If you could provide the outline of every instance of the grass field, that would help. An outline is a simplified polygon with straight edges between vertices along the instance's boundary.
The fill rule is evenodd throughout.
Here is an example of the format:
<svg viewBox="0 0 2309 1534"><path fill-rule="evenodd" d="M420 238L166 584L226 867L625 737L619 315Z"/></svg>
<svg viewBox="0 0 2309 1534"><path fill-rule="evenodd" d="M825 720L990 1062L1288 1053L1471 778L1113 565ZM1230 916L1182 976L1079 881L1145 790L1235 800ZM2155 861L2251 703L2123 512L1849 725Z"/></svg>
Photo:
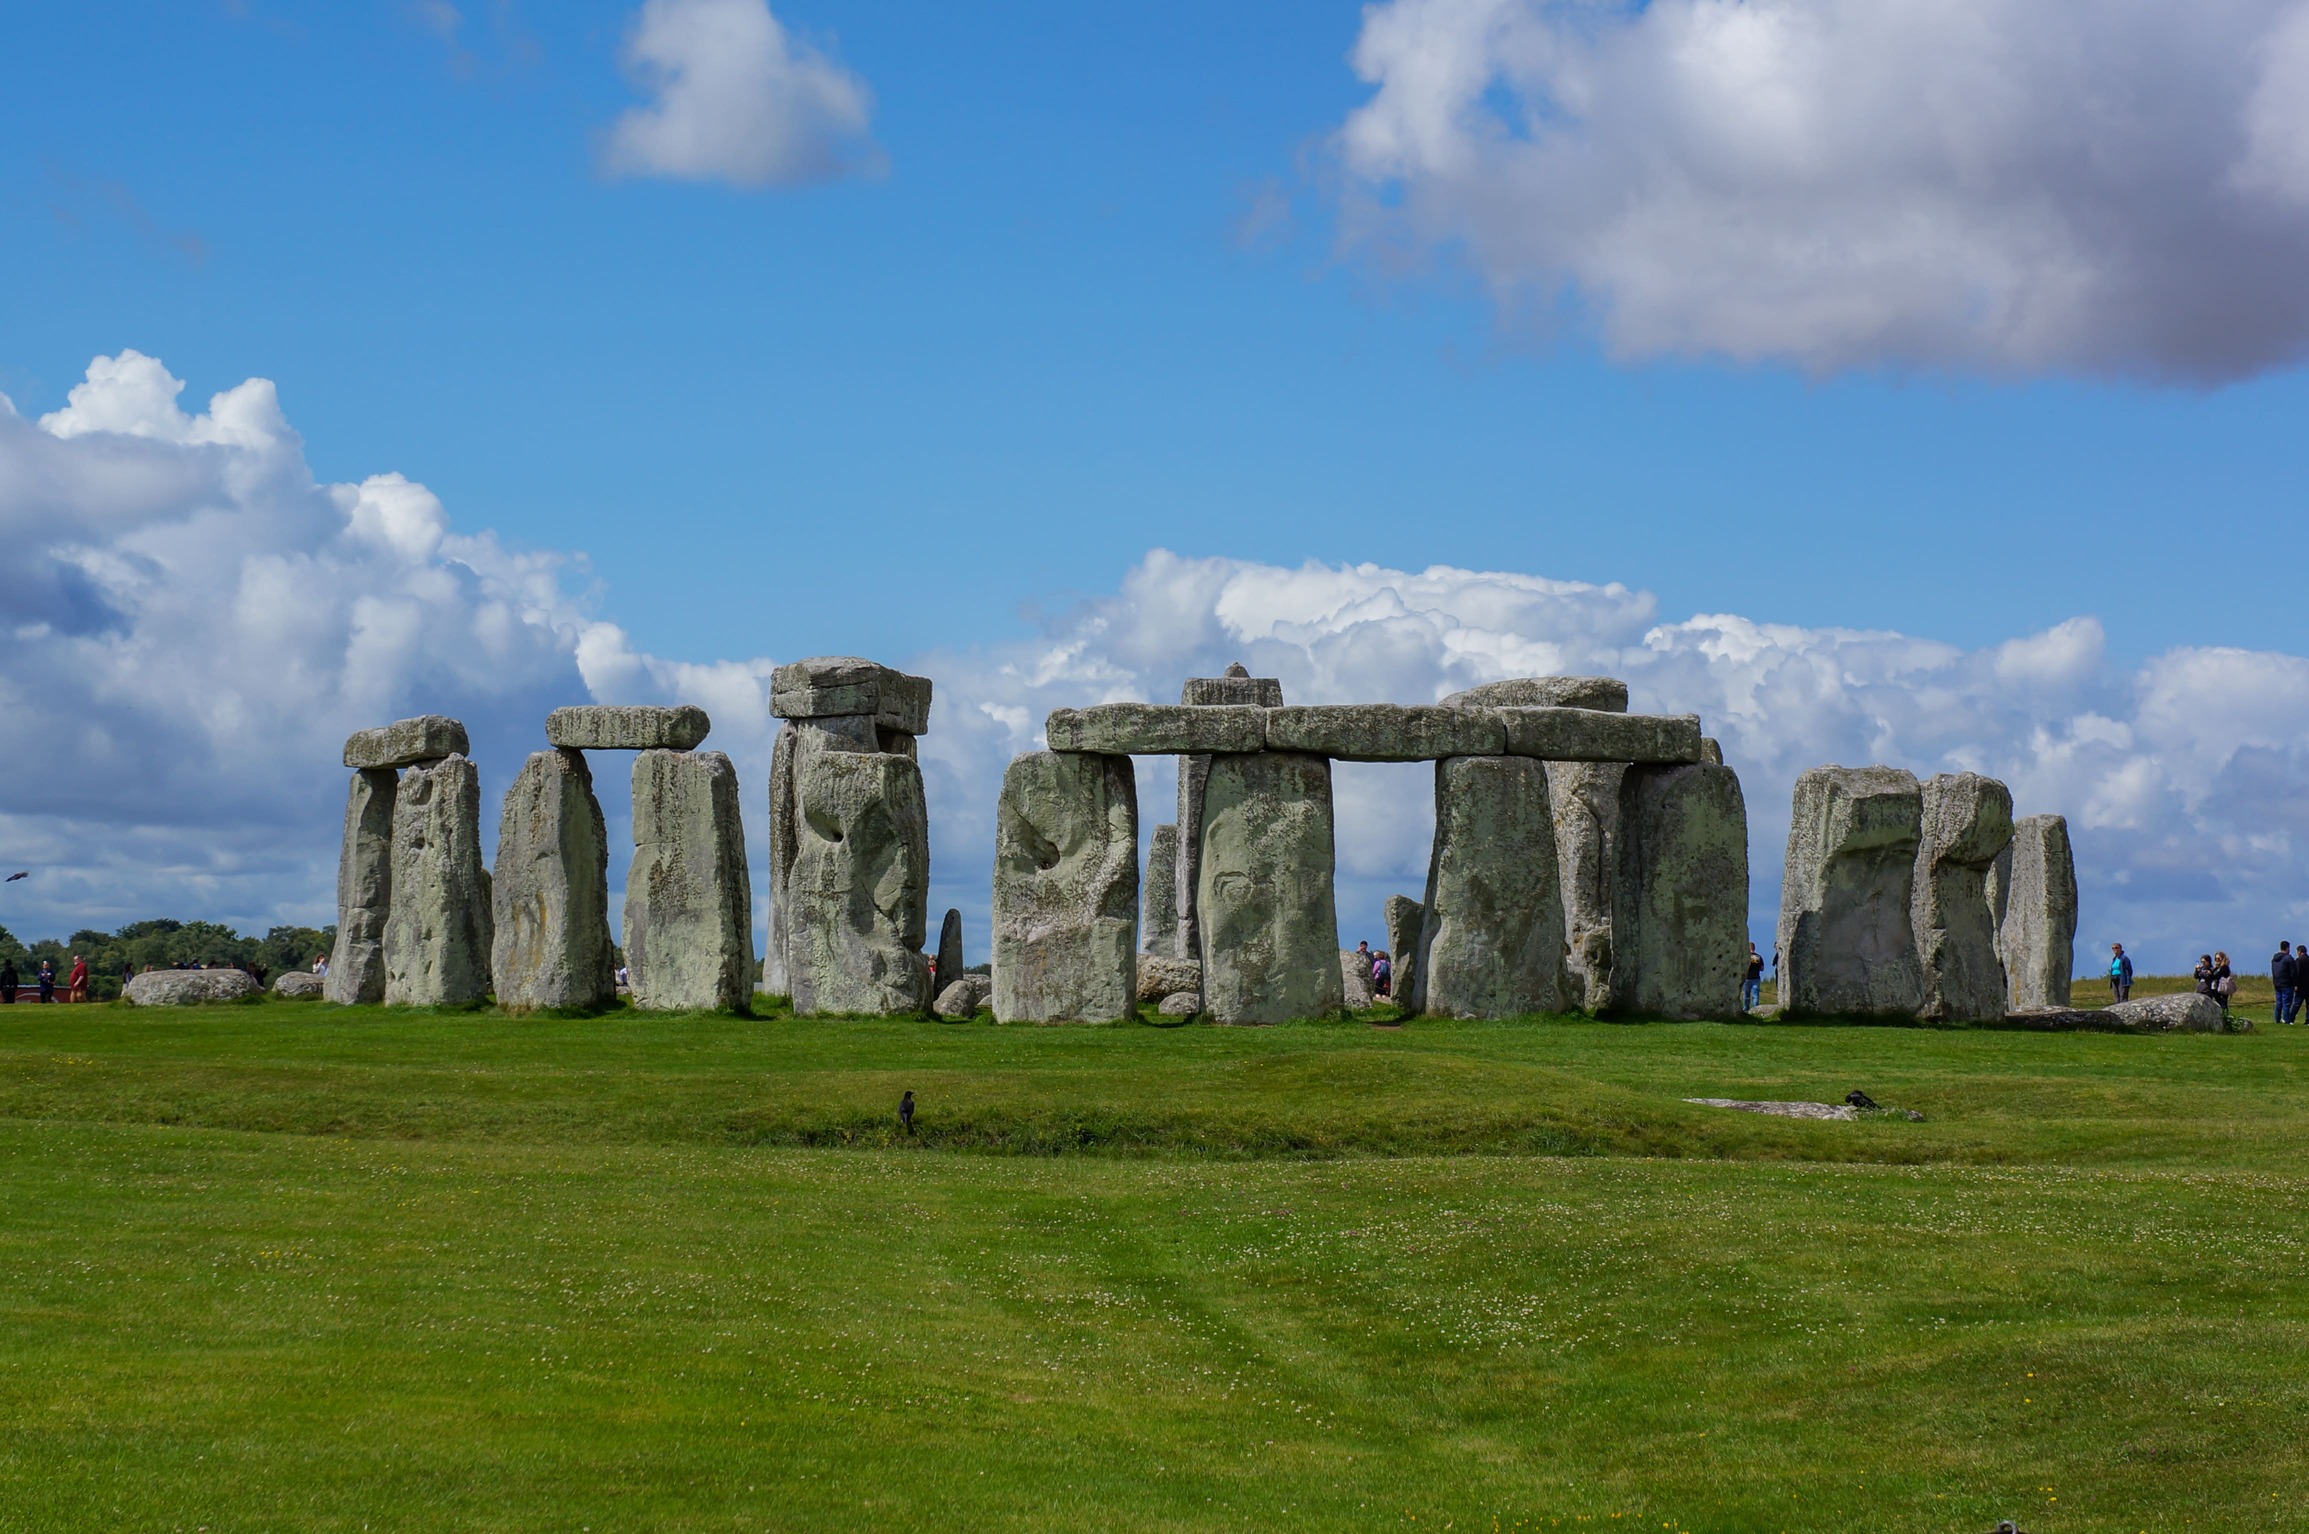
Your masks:
<svg viewBox="0 0 2309 1534"><path fill-rule="evenodd" d="M1780 1530L2241 1530L2309 1527L2308 1029L2178 1037L1578 1022L1075 1029L697 1017L529 1021L270 1003L159 1015L105 1006L0 1013L0 1529L1035 1529L1344 1528ZM1685 1096L1838 1098L1854 1087L1926 1117L1809 1124L1691 1107ZM913 1137L891 1115L904 1088L923 1104Z"/></svg>

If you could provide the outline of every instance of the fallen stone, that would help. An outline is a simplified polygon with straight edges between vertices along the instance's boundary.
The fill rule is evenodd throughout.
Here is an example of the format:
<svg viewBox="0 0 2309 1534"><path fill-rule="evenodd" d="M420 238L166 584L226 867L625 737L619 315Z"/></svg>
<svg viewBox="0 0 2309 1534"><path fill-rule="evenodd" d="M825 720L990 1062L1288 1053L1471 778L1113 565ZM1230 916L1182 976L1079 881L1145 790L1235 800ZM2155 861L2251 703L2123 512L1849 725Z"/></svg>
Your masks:
<svg viewBox="0 0 2309 1534"><path fill-rule="evenodd" d="M1177 904L1178 828L1174 822L1153 827L1142 884L1140 953L1169 957L1176 954L1178 913Z"/></svg>
<svg viewBox="0 0 2309 1534"><path fill-rule="evenodd" d="M429 715L401 720L386 726L356 732L346 740L343 751L344 766L356 770L396 769L469 752L467 731L461 722L444 716Z"/></svg>
<svg viewBox="0 0 2309 1534"><path fill-rule="evenodd" d="M1442 703L1455 707L1527 708L1573 708L1626 713L1630 695L1625 681L1606 677L1551 676L1507 679L1479 685L1447 696Z"/></svg>
<svg viewBox="0 0 2309 1534"><path fill-rule="evenodd" d="M743 1010L750 1005L753 981L751 894L735 770L724 753L647 750L636 755L632 780L634 856L628 871L623 919L623 943L633 1006L646 1010Z"/></svg>
<svg viewBox="0 0 2309 1534"><path fill-rule="evenodd" d="M1080 709L1056 709L1046 718L1045 737L1052 751L1124 755L1256 752L1264 747L1267 710L1241 706L1191 706L1117 702Z"/></svg>
<svg viewBox="0 0 2309 1534"><path fill-rule="evenodd" d="M398 775L391 769L364 769L355 773L349 788L338 877L338 924L323 995L333 1003L348 1004L380 1004L385 998L384 938L390 914L392 871L392 832Z"/></svg>
<svg viewBox="0 0 2309 1534"><path fill-rule="evenodd" d="M1584 708L1507 708L1490 711L1504 722L1507 753L1550 761L1633 762L1660 764L1698 764L1701 759L1701 738L1698 716L1665 716L1618 714Z"/></svg>
<svg viewBox="0 0 2309 1534"><path fill-rule="evenodd" d="M461 754L441 760L409 767L398 784L392 826L391 906L384 936L385 1002L390 1005L467 1006L485 1002L491 986L492 891L479 846L480 787L477 767Z"/></svg>
<svg viewBox="0 0 2309 1534"><path fill-rule="evenodd" d="M930 1003L928 964L920 952L925 938L929 849L927 815L919 765L898 754L814 748L805 741L796 753L793 858L784 884L787 962L795 1009L803 1014L908 1015L921 1013Z"/></svg>
<svg viewBox="0 0 2309 1534"><path fill-rule="evenodd" d="M577 749L556 749L532 754L508 791L503 806L492 879L493 917L492 975L498 1004L512 1014L539 1009L599 1009L615 1000L615 976L607 904L607 834L587 762Z"/></svg>
<svg viewBox="0 0 2309 1534"><path fill-rule="evenodd" d="M1612 932L1612 1008L1622 1015L1666 1019L1736 1018L1741 1015L1739 994L1747 953L1748 864L1744 801L1737 777L1729 767L1632 765L1622 780Z"/></svg>
<svg viewBox="0 0 2309 1534"><path fill-rule="evenodd" d="M959 910L950 908L942 921L932 982L942 995L952 981L963 972L965 965L962 932L962 920Z"/></svg>
<svg viewBox="0 0 2309 1534"><path fill-rule="evenodd" d="M306 970L290 970L277 977L271 988L274 994L285 999L320 999L325 993L325 977Z"/></svg>
<svg viewBox="0 0 2309 1534"><path fill-rule="evenodd" d="M1137 999L1142 1002L1158 1001L1163 997L1183 991L1199 992L1201 983L1201 966L1199 961L1142 952L1137 956L1135 990Z"/></svg>
<svg viewBox="0 0 2309 1534"><path fill-rule="evenodd" d="M1158 1015L1169 1017L1194 1017L1201 1009L1201 998L1198 991L1181 991L1163 997L1158 1006Z"/></svg>
<svg viewBox="0 0 2309 1534"><path fill-rule="evenodd" d="M1204 1010L1218 1023L1266 1023L1331 1015L1341 1008L1343 996L1337 960L1333 820L1329 763L1325 758L1292 753L1215 756L1203 794L1197 899L1200 914Z"/></svg>
<svg viewBox="0 0 2309 1534"><path fill-rule="evenodd" d="M2108 1014L2120 1020L2128 1030L2138 1032L2188 1031L2197 1032L2250 1031L2250 1021L2241 1017L2225 1021L2219 1002L2210 996L2189 992L2141 998L2113 1004L2105 1009Z"/></svg>
<svg viewBox="0 0 2309 1534"><path fill-rule="evenodd" d="M1860 1110L1848 1105L1790 1101L1755 1101L1701 1098L1691 1098L1684 1101L1697 1105L1783 1117L1819 1120L1849 1121L1858 1120Z"/></svg>
<svg viewBox="0 0 2309 1534"><path fill-rule="evenodd" d="M1404 895L1390 895L1383 904L1383 919L1387 948L1391 963L1390 986L1391 999L1406 1006L1413 992L1413 982L1424 911L1420 902Z"/></svg>
<svg viewBox="0 0 2309 1534"><path fill-rule="evenodd" d="M1546 766L1537 761L1501 755L1446 759L1436 764L1435 831L1410 1008L1430 1015L1461 1018L1505 1018L1562 1010L1565 936Z"/></svg>
<svg viewBox="0 0 2309 1534"><path fill-rule="evenodd" d="M1780 954L1779 995L1787 1016L1915 1018L1922 1004L1923 982L1911 910L1922 810L1922 789L1912 774L1887 766L1849 768L1830 766L1804 772L1795 785L1777 935Z"/></svg>
<svg viewBox="0 0 2309 1534"><path fill-rule="evenodd" d="M1374 1005L1375 995L1372 985L1372 957L1367 951L1343 949L1339 952L1342 983L1342 1006L1349 1011L1365 1010Z"/></svg>
<svg viewBox="0 0 2309 1534"><path fill-rule="evenodd" d="M1455 756L1500 755L1506 748L1506 728L1499 715L1490 711L1441 706L1370 704L1297 706L1269 709L1265 719L1265 743L1268 750L1301 752L1341 760L1383 762L1435 760Z"/></svg>
<svg viewBox="0 0 2309 1534"><path fill-rule="evenodd" d="M774 716L791 719L865 715L884 727L913 737L927 732L933 689L930 679L912 676L859 657L816 657L779 666L773 671L771 710Z"/></svg>
<svg viewBox="0 0 2309 1534"><path fill-rule="evenodd" d="M2007 1012L2068 1007L2071 1001L2078 895L2072 851L2064 817L2040 814L2015 821L2012 841L1995 862L1993 905L1998 913L1998 953L2005 970Z"/></svg>
<svg viewBox="0 0 2309 1534"><path fill-rule="evenodd" d="M132 1006L183 1006L237 1001L260 994L255 979L239 969L156 970L132 976L123 987L122 1000Z"/></svg>
<svg viewBox="0 0 2309 1534"><path fill-rule="evenodd" d="M1129 757L1042 751L1019 755L1008 765L997 807L993 885L995 1013L1006 1022L1110 1021L1134 1016L1138 883L1135 779Z"/></svg>
<svg viewBox="0 0 2309 1534"><path fill-rule="evenodd" d="M547 715L546 734L549 745L566 749L633 750L654 749L689 751L700 745L710 732L710 720L705 710L690 704L675 707L587 705L557 708Z"/></svg>
<svg viewBox="0 0 2309 1534"><path fill-rule="evenodd" d="M1922 785L1919 842L1912 888L1912 910L1922 981L1921 1019L1942 1022L1996 1021L2006 1014L2007 983L1997 952L1997 929L1988 889L1989 872L2012 838L2011 796L2004 784L1976 773L1937 775Z"/></svg>
<svg viewBox="0 0 2309 1534"><path fill-rule="evenodd" d="M934 1009L937 1015L948 1020L966 1020L974 1016L985 998L985 992L973 981L980 977L967 977L941 988Z"/></svg>
<svg viewBox="0 0 2309 1534"><path fill-rule="evenodd" d="M2120 1017L2106 1010L2056 1007L2013 1010L1997 1026L2016 1031L2073 1031L2132 1032L2136 1029Z"/></svg>

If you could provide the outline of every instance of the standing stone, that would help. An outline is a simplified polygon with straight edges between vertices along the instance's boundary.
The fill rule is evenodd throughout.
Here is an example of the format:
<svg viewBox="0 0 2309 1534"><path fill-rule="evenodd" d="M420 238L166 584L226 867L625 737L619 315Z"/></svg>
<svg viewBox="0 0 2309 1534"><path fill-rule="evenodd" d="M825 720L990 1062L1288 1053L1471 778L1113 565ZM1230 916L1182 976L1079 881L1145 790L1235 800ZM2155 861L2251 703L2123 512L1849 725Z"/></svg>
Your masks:
<svg viewBox="0 0 2309 1534"><path fill-rule="evenodd" d="M1135 939L1138 925L1137 806L1133 766L1129 757L1041 751L1016 756L1006 771L997 810L993 892L993 1012L1004 1022L1109 1021L1136 1016Z"/></svg>
<svg viewBox="0 0 2309 1534"><path fill-rule="evenodd" d="M930 1005L928 965L921 952L926 933L929 850L927 817L920 768L914 759L895 753L823 748L804 738L797 743L793 781L793 851L784 886L787 963L795 1010L805 1014L915 1015Z"/></svg>
<svg viewBox="0 0 2309 1534"><path fill-rule="evenodd" d="M609 1006L616 998L612 943L607 913L607 834L585 756L573 748L532 753L504 800L492 880L494 937L491 966L498 1003L510 1013L542 1008L591 1009Z"/></svg>
<svg viewBox="0 0 2309 1534"><path fill-rule="evenodd" d="M650 749L637 754L632 777L634 854L627 881L622 934L633 1006L649 1010L744 1010L751 1002L753 974L751 898L735 770L724 753Z"/></svg>
<svg viewBox="0 0 2309 1534"><path fill-rule="evenodd" d="M950 908L943 918L937 950L933 985L940 993L961 978L965 969L961 912Z"/></svg>
<svg viewBox="0 0 2309 1534"><path fill-rule="evenodd" d="M1341 949L1339 953L1342 987L1342 1005L1350 1012L1366 1010L1375 1003L1372 981L1373 957L1366 951Z"/></svg>
<svg viewBox="0 0 2309 1534"><path fill-rule="evenodd" d="M391 906L384 939L385 1001L395 1005L463 1006L483 1002L489 994L492 941L492 895L479 841L480 788L477 767L461 754L410 767L398 783L392 825Z"/></svg>
<svg viewBox="0 0 2309 1534"><path fill-rule="evenodd" d="M1988 888L1989 873L2013 837L2010 791L2002 783L1972 772L1934 777L1922 785L1920 829L1912 892L1915 938L1922 975L1922 1002L1917 1015L1930 1022L2000 1021L2006 1009L2006 979L1997 953L1998 931Z"/></svg>
<svg viewBox="0 0 2309 1534"><path fill-rule="evenodd" d="M1333 887L1335 859L1330 771L1328 759L1291 753L1260 753L1213 758L1200 804L1197 893L1205 1011L1217 1023L1267 1023L1330 1015L1343 1005Z"/></svg>
<svg viewBox="0 0 2309 1534"><path fill-rule="evenodd" d="M1391 963L1390 987L1393 1000L1407 1008L1411 997L1424 912L1420 902L1404 895L1391 895L1384 901L1383 916L1387 947Z"/></svg>
<svg viewBox="0 0 2309 1534"><path fill-rule="evenodd" d="M2070 1007L2078 900L2072 848L2063 816L2039 815L2017 820L2012 841L1996 862L1996 904L2000 913L1998 951L2007 975L2007 1011L2016 1012Z"/></svg>
<svg viewBox="0 0 2309 1534"><path fill-rule="evenodd" d="M1176 889L1178 862L1178 825L1166 822L1152 829L1141 904L1143 931L1139 947L1142 952L1168 958L1177 957L1176 934L1178 917Z"/></svg>
<svg viewBox="0 0 2309 1534"><path fill-rule="evenodd" d="M1555 865L1556 843L1548 790L1549 768L1536 760L1500 756L1450 757L1436 763L1435 833L1410 1007L1430 1015L1465 1018L1507 1018L1563 1008L1565 925Z"/></svg>
<svg viewBox="0 0 2309 1534"><path fill-rule="evenodd" d="M1854 768L1827 766L1804 772L1795 785L1777 935L1780 956L1779 995L1785 1015L1915 1018L1922 1003L1923 982L1910 911L1922 813L1922 791L1912 773L1885 766Z"/></svg>
<svg viewBox="0 0 2309 1534"><path fill-rule="evenodd" d="M1182 755L1178 759L1178 864L1174 880L1176 908L1173 949L1179 958L1201 958L1202 939L1198 908L1200 883L1201 829L1206 785L1212 760L1210 755ZM1278 678L1253 678L1239 661L1230 665L1222 678L1189 678L1182 686L1181 704L1192 706L1224 706L1281 707L1284 699Z"/></svg>
<svg viewBox="0 0 2309 1534"><path fill-rule="evenodd" d="M1601 1013L1610 1005L1612 891L1610 882L1624 762L1549 762L1546 766L1560 896L1566 927L1568 987L1584 1010ZM1514 678L1482 685L1447 697L1444 703L1458 707L1556 707L1625 714L1630 700L1626 682L1613 677L1563 677Z"/></svg>
<svg viewBox="0 0 2309 1534"><path fill-rule="evenodd" d="M325 983L325 999L338 1004L377 1004L385 998L384 940L390 912L392 880L392 834L398 774L390 768L356 771L351 780L345 817L338 880L338 928Z"/></svg>
<svg viewBox="0 0 2309 1534"><path fill-rule="evenodd" d="M1674 1019L1738 1018L1747 951L1748 861L1744 800L1736 774L1728 768L1704 764L1630 766L1623 778L1614 889L1612 1007L1625 1016Z"/></svg>

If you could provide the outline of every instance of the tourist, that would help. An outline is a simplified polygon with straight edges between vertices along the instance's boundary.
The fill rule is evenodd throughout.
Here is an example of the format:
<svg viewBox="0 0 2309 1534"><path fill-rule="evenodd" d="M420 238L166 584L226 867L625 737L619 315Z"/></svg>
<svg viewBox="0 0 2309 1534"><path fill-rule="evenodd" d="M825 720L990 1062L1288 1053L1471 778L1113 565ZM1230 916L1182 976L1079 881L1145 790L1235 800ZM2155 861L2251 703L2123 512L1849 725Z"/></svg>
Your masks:
<svg viewBox="0 0 2309 1534"><path fill-rule="evenodd" d="M2192 972L2197 994L2209 996L2213 995L2213 956L2209 953L2201 955Z"/></svg>
<svg viewBox="0 0 2309 1534"><path fill-rule="evenodd" d="M2220 1005L2226 1021L2231 1006L2236 984L2229 958L2225 952L2216 951L2213 956L2212 993Z"/></svg>
<svg viewBox="0 0 2309 1534"><path fill-rule="evenodd" d="M52 961L42 959L36 975L40 1001L43 1005L52 1003L55 986L55 976Z"/></svg>
<svg viewBox="0 0 2309 1534"><path fill-rule="evenodd" d="M2278 952L2273 957L2270 971L2275 994L2273 1005L2273 1016L2277 1023L2284 1024L2290 1021L2299 974L2298 963L2289 942L2281 941Z"/></svg>
<svg viewBox="0 0 2309 1534"><path fill-rule="evenodd" d="M2309 1013L2309 943L2295 942L2295 953L2297 974L2292 1006L2289 1016L2283 1020L2289 1023L2303 1019L2305 1013Z"/></svg>
<svg viewBox="0 0 2309 1534"><path fill-rule="evenodd" d="M89 971L84 957L74 953L67 981L68 1002L74 1004L88 1002L89 980Z"/></svg>
<svg viewBox="0 0 2309 1534"><path fill-rule="evenodd" d="M2114 943L2111 948L2112 956L2108 970L2108 977L2114 1001L2120 1003L2128 1000L2134 974L2131 960L2125 953L2121 943Z"/></svg>
<svg viewBox="0 0 2309 1534"><path fill-rule="evenodd" d="M315 956L311 966L311 973L317 976L325 978L328 973L329 958L327 954L323 953Z"/></svg>
<svg viewBox="0 0 2309 1534"><path fill-rule="evenodd" d="M0 1005L11 1005L15 1003L19 982L18 973L11 959L0 961Z"/></svg>
<svg viewBox="0 0 2309 1534"><path fill-rule="evenodd" d="M1372 989L1375 997L1391 997L1392 964L1388 951L1380 950L1372 958Z"/></svg>
<svg viewBox="0 0 2309 1534"><path fill-rule="evenodd" d="M1742 1010L1750 1010L1760 1005L1760 986L1765 962L1751 940L1749 947L1742 987Z"/></svg>
<svg viewBox="0 0 2309 1534"><path fill-rule="evenodd" d="M912 1135L915 1112L914 1095L911 1090L905 1090L899 1108L899 1116L902 1126L907 1134Z"/></svg>

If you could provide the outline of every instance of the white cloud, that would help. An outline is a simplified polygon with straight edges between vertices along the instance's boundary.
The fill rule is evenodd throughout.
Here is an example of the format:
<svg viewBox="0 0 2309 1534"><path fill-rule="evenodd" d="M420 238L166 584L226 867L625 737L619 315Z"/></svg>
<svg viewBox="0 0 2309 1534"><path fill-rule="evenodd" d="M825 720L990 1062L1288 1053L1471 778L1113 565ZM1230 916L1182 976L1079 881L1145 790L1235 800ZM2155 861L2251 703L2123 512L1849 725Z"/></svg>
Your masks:
<svg viewBox="0 0 2309 1534"><path fill-rule="evenodd" d="M25 936L166 913L262 925L328 919L344 778L337 751L350 730L424 710L465 718L492 800L541 741L544 713L573 700L702 703L739 770L758 878L769 743L768 658L694 662L648 655L605 617L580 555L506 550L492 534L462 532L429 490L393 472L350 485L316 484L268 383L252 379L187 416L161 363L126 352L98 360L65 409L31 423L0 400L0 536L11 550L10 581L0 585L0 706L13 730L0 853L36 876L10 887L0 921ZM2082 616L1975 651L1898 633L1803 628L1724 613L1667 619L1647 592L1501 572L1188 559L1155 550L1107 594L1046 620L1030 639L923 656L883 655L936 681L934 723L920 745L933 818L933 909L963 908L973 955L983 954L995 798L1007 759L1035 746L1048 709L1119 698L1176 699L1181 680L1240 661L1281 680L1291 701L1424 701L1497 676L1554 672L1622 675L1639 709L1699 712L1741 775L1750 807L1755 931L1769 933L1794 776L1825 761L1988 771L2011 783L2021 811L2067 813L2080 851L2086 944L2122 938L2157 966L2309 930L2309 659L2271 652L2182 648L2130 669L2111 664L2099 623ZM1421 888L1431 814L1431 778L1423 768L1341 765L1337 780L1344 935L1375 935L1384 895ZM1139 763L1144 824L1171 818L1175 785L1167 762ZM601 793L618 848L627 844L620 766L606 763Z"/></svg>
<svg viewBox="0 0 2309 1534"><path fill-rule="evenodd" d="M1337 133L1350 240L1405 256L1459 252L1505 307L1525 319L1555 317L1568 299L1622 356L1700 355L1789 361L1813 371L1891 365L2222 381L2309 355L2309 113L2309 4L2302 0L2212 0L2184 7L2144 0L2059 7L2012 0L1394 0L1367 8L1352 62L1375 91Z"/></svg>
<svg viewBox="0 0 2309 1534"><path fill-rule="evenodd" d="M720 180L744 187L802 184L879 171L883 159L870 137L871 95L862 79L791 35L762 0L646 0L635 20L622 53L627 72L655 101L624 112L609 129L601 145L600 166L610 176L656 176L695 180Z"/></svg>

